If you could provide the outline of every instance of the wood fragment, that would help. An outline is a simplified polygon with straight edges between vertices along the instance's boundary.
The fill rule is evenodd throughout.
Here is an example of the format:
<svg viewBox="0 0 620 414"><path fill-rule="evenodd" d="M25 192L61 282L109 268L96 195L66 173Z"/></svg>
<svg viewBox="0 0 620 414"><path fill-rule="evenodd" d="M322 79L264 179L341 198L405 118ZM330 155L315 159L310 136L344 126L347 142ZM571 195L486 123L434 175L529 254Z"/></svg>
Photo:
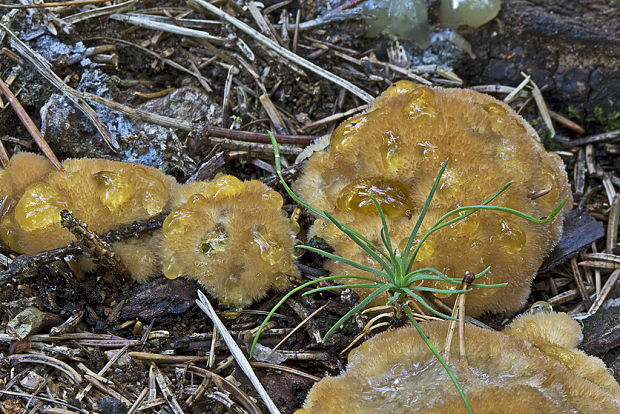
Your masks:
<svg viewBox="0 0 620 414"><path fill-rule="evenodd" d="M503 101L507 104L509 104L517 98L519 94L525 87L529 82L532 76L528 75L527 75L521 83L505 97Z"/></svg>
<svg viewBox="0 0 620 414"><path fill-rule="evenodd" d="M564 142L561 144L566 147L575 147L584 145L589 144L600 143L614 141L620 138L620 129L615 130L604 133L592 135L585 137Z"/></svg>
<svg viewBox="0 0 620 414"><path fill-rule="evenodd" d="M585 134L586 131L580 125L556 112L549 110L549 113L552 119L559 123L565 127L570 129L574 132L578 134Z"/></svg>
<svg viewBox="0 0 620 414"><path fill-rule="evenodd" d="M530 84L532 88L532 94L536 103L542 118L550 133L550 137L553 138L556 134L546 103L544 99L540 90L534 81L530 79ZM522 73L523 76L527 76L526 75Z"/></svg>

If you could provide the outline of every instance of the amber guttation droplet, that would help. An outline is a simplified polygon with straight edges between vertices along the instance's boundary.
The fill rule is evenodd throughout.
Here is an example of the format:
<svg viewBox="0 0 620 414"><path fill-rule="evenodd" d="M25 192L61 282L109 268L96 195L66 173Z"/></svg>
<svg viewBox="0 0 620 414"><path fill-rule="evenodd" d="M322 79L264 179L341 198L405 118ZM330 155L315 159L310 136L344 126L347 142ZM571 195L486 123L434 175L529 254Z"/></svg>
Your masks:
<svg viewBox="0 0 620 414"><path fill-rule="evenodd" d="M92 177L95 183L95 191L101 202L104 206L111 210L117 210L120 206L128 201L135 190L127 177L120 173L111 171L100 171L93 174Z"/></svg>
<svg viewBox="0 0 620 414"><path fill-rule="evenodd" d="M188 199L186 204L187 208L189 208L193 210L198 210L202 208L207 201L207 199L201 194L192 194Z"/></svg>
<svg viewBox="0 0 620 414"><path fill-rule="evenodd" d="M262 200L270 207L274 208L275 209L279 209L283 206L283 201L282 196L278 192L270 190L266 192L261 195Z"/></svg>
<svg viewBox="0 0 620 414"><path fill-rule="evenodd" d="M15 207L15 217L20 227L27 231L39 230L60 223L60 211L68 207L67 200L52 187L48 184L44 183L35 183L26 188L23 195Z"/></svg>
<svg viewBox="0 0 620 414"><path fill-rule="evenodd" d="M552 313L553 311L552 305L545 301L536 301L530 308L530 314L547 313Z"/></svg>
<svg viewBox="0 0 620 414"><path fill-rule="evenodd" d="M136 188L138 193L141 197L143 207L151 217L161 212L165 206L168 195L168 190L162 181L148 172L147 170L141 167L137 167L134 172L136 179Z"/></svg>
<svg viewBox="0 0 620 414"><path fill-rule="evenodd" d="M517 224L504 218L499 218L496 223L495 228L495 232L492 236L495 242L499 244L507 253L519 253L522 249L526 242L526 234Z"/></svg>
<svg viewBox="0 0 620 414"><path fill-rule="evenodd" d="M400 166L404 161L401 156L401 150L402 142L399 136L390 129L382 134L382 143L380 149L383 164L385 168L392 171Z"/></svg>
<svg viewBox="0 0 620 414"><path fill-rule="evenodd" d="M356 211L367 215L374 214L378 214L376 208L370 196L374 197L378 202L386 216L392 217L403 214L408 210L412 208L407 189L404 185L396 181L383 179L379 177L367 178L358 180L348 185L342 189L337 200L337 205L338 209L346 211Z"/></svg>
<svg viewBox="0 0 620 414"><path fill-rule="evenodd" d="M163 223L162 228L164 235L168 237L183 234L188 229L192 226L192 222L197 213L194 210L186 208L179 208L172 211L166 218Z"/></svg>
<svg viewBox="0 0 620 414"><path fill-rule="evenodd" d="M348 148L354 140L359 130L364 127L368 120L368 116L365 114L354 117L348 120L336 128L330 139L330 146L334 151L339 152Z"/></svg>
<svg viewBox="0 0 620 414"><path fill-rule="evenodd" d="M284 250L277 241L272 240L264 226L258 226L252 233L252 242L259 250L261 259L267 262L270 266L274 266L282 260L284 256Z"/></svg>
<svg viewBox="0 0 620 414"><path fill-rule="evenodd" d="M432 100L435 92L430 88L426 87L419 87L410 93L411 98L405 107L404 106L405 115L409 120L414 121L425 117L431 119L437 116L438 112L437 109L432 106Z"/></svg>
<svg viewBox="0 0 620 414"><path fill-rule="evenodd" d="M163 268L164 275L169 279L175 279L182 275L183 273L180 267L173 256L168 259L164 265Z"/></svg>
<svg viewBox="0 0 620 414"><path fill-rule="evenodd" d="M219 224L214 231L207 233L202 242L200 247L203 253L208 257L212 257L216 254L220 253L225 252L228 246L228 234L224 230L224 228Z"/></svg>
<svg viewBox="0 0 620 414"><path fill-rule="evenodd" d="M209 195L214 198L219 199L235 196L241 192L243 188L243 183L237 178L233 176L229 175L223 175L218 178L213 182L212 187L212 191Z"/></svg>

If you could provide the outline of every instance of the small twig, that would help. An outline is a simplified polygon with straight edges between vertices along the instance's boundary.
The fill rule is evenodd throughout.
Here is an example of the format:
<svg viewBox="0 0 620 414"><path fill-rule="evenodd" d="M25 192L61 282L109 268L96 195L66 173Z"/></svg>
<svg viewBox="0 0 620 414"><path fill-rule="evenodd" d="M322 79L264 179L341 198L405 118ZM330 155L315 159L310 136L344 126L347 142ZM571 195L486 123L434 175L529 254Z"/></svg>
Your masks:
<svg viewBox="0 0 620 414"><path fill-rule="evenodd" d="M64 7L92 4L106 2L110 0L74 0L72 1L61 2L41 3L37 3L22 5L14 5L0 4L0 9L18 9L41 8Z"/></svg>
<svg viewBox="0 0 620 414"><path fill-rule="evenodd" d="M349 91L366 102L370 102L375 101L373 97L362 89L346 80L331 73L307 60L300 57L289 50L282 47L275 42L258 32L246 24L211 4L203 0L191 0L191 3L196 3L207 10L228 22L252 37L282 57L300 66L309 70Z"/></svg>
<svg viewBox="0 0 620 414"><path fill-rule="evenodd" d="M620 269L613 272L609 277L606 283L605 283L596 299L592 305L589 309L587 313L589 315L596 313L607 297L610 292L615 286L620 276Z"/></svg>
<svg viewBox="0 0 620 414"><path fill-rule="evenodd" d="M565 142L562 142L562 145L566 147L574 147L589 144L605 142L612 141L620 138L620 129L615 130L604 133L589 136Z"/></svg>
<svg viewBox="0 0 620 414"><path fill-rule="evenodd" d="M104 16L113 13L119 13L131 9L139 0L130 0L125 2L108 6L101 7L81 12L68 16L64 17L64 21L69 24L74 24L92 18Z"/></svg>
<svg viewBox="0 0 620 414"><path fill-rule="evenodd" d="M102 264L107 267L113 269L123 277L127 277L127 270L115 254L107 243L94 232L88 229L88 226L72 214L69 210L63 209L60 213L61 225L69 230L77 239L84 249L88 250L95 258L101 260Z"/></svg>
<svg viewBox="0 0 620 414"><path fill-rule="evenodd" d="M182 414L184 413L173 393L170 390L167 384L163 375L155 363L151 361L151 366L153 370L155 377L157 383L168 404L172 411L176 414Z"/></svg>
<svg viewBox="0 0 620 414"><path fill-rule="evenodd" d="M45 355L25 354L14 354L7 357L8 362L12 364L23 363L35 363L51 366L63 372L77 384L82 383L82 377L69 365L57 359Z"/></svg>
<svg viewBox="0 0 620 414"><path fill-rule="evenodd" d="M17 115L45 156L49 159L56 169L62 171L63 168L60 162L51 149L39 130L15 96L1 78L0 81L0 92L5 95ZM2 148L3 158L6 157L8 161L8 155L3 145Z"/></svg>
<svg viewBox="0 0 620 414"><path fill-rule="evenodd" d="M155 30L191 37L205 39L216 44L225 44L235 40L232 38L225 38L211 35L204 31L187 28L164 22L152 20L147 16L143 16L124 14L113 14L109 17L114 20L120 21L139 26Z"/></svg>
<svg viewBox="0 0 620 414"><path fill-rule="evenodd" d="M199 299L195 300L199 307L209 318L218 329L221 335L238 364L249 379L252 384L269 410L271 414L281 414L267 393L253 371L248 361L228 331L219 318L205 295L199 289L197 292Z"/></svg>

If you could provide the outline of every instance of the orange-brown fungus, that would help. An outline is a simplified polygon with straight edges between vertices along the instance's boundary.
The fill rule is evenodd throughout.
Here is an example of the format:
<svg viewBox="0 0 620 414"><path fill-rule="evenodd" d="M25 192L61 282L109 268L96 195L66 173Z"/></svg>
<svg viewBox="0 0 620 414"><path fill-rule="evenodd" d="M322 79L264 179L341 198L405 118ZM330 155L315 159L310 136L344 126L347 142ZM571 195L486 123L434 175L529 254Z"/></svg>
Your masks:
<svg viewBox="0 0 620 414"><path fill-rule="evenodd" d="M186 277L196 279L224 304L235 307L243 306L263 297L270 288L281 290L288 285L288 275L298 273L293 261L295 238L294 227L282 211L282 196L258 181L242 182L235 177L224 175L210 182L191 183L179 189L176 199L185 201L169 214L163 225L162 257L164 274L169 278Z"/></svg>
<svg viewBox="0 0 620 414"><path fill-rule="evenodd" d="M565 327L574 323L564 314L523 315L516 323L527 337L530 330L537 331L530 335L539 339L531 343L508 329L508 334L479 328L467 323L465 327L465 359L460 359L458 346L453 346L447 362L461 385L474 413L479 414L539 414L543 412L555 413L606 414L617 412L620 401L620 387L606 370L601 360L560 344L544 342L541 330L561 330L571 344L577 342L581 330ZM378 334L350 353L347 371L339 377L326 377L315 385L308 395L304 407L308 413L333 414L346 412L360 414L383 412L397 414L422 413L466 413L465 407L448 375L412 326ZM443 349L449 321L437 321L420 325L437 349Z"/></svg>
<svg viewBox="0 0 620 414"><path fill-rule="evenodd" d="M403 249L443 161L450 159L419 234L419 239L443 214L458 207L480 204L510 180L514 183L491 204L517 209L535 217L545 217L570 192L563 164L558 156L546 152L534 130L508 106L487 95L463 89L430 88L403 81L395 84L383 93L368 112L345 121L332 134L329 150L314 154L305 166L303 174L294 186L301 198L357 230L376 244L381 244L380 219L369 196L375 197L385 212L394 245ZM480 210L461 222L439 231L430 237L419 253L414 268L433 267L451 277L462 278L466 271L479 272L490 265L490 272L478 281L487 284L507 282L507 287L495 289L475 289L467 296L468 311L475 315L487 311L518 312L529 292L531 281L542 261L560 237L564 213L570 208L571 201L553 222L544 225L534 224L507 213ZM333 246L337 254L369 265L374 264L366 254L332 225L318 220L311 231ZM356 270L344 264L332 261L327 265L333 274L353 274ZM428 286L456 290L454 285L426 282ZM453 303L455 295L443 294L441 298ZM532 200L532 195L543 190L550 192Z"/></svg>

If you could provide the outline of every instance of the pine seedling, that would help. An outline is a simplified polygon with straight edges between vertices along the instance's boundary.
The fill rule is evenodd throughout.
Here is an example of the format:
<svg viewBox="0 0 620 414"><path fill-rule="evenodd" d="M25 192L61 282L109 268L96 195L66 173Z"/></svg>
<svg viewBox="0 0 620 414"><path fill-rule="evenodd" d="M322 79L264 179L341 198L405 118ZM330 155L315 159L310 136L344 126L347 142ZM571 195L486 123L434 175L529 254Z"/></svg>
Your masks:
<svg viewBox="0 0 620 414"><path fill-rule="evenodd" d="M464 219L480 210L494 210L512 214L534 223L542 224L553 220L568 201L568 197L564 198L545 219L538 219L520 211L505 207L489 204L510 186L511 182L507 183L480 205L465 206L450 211L437 220L424 234L415 247L414 242L448 163L447 159L439 171L418 218L402 252L395 249L390 238L389 229L383 210L377 200L371 196L382 223L380 235L383 246L380 247L352 228L341 222L331 215L312 206L298 197L287 184L282 175L279 150L278 145L272 133L268 130L274 150L276 172L284 188L293 200L318 216L332 223L352 240L378 264L377 269L311 246L300 245L297 247L315 252L327 258L345 263L356 269L376 275L378 278L356 275L335 275L319 278L303 284L291 290L273 307L261 325L253 341L250 351L251 357L260 335L269 320L279 307L290 297L301 290L319 283L342 279L358 279L360 284L341 284L310 289L302 294L303 296L326 290L348 288L368 288L372 292L336 322L323 337L323 342L346 321L383 293L389 292L391 296L386 305L395 304L397 308L403 310L428 347L444 368L454 384L464 403L468 412L473 413L463 391L453 372L418 324L406 303L407 299L414 299L432 313L444 319L454 320L455 318L438 311L428 305L419 292L443 293L452 294L470 292L472 287L483 288L496 288L506 286L506 283L489 285L473 283L466 289L451 290L427 287L419 284L424 281L439 281L460 286L462 279L448 277L435 268L423 268L412 270L415 259L422 245L434 232ZM490 271L490 266L473 276L477 279Z"/></svg>

